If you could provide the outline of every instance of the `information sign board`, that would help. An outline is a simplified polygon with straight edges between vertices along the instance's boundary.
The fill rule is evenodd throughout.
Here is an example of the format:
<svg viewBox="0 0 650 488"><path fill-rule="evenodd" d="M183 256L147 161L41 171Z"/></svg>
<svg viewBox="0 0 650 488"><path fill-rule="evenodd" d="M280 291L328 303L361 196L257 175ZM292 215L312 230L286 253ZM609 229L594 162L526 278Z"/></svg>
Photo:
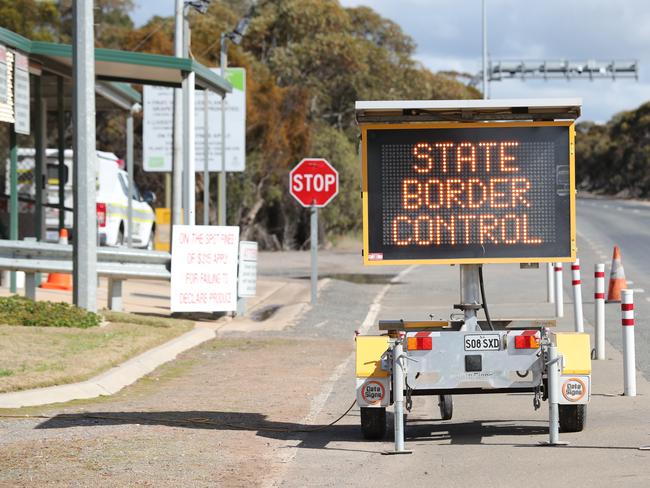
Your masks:
<svg viewBox="0 0 650 488"><path fill-rule="evenodd" d="M256 296L257 267L258 243L254 241L240 241L239 256L238 289L238 297L252 297Z"/></svg>
<svg viewBox="0 0 650 488"><path fill-rule="evenodd" d="M15 120L15 132L21 134L30 135L30 93L29 70L29 61L27 56L16 51L15 56L14 100Z"/></svg>
<svg viewBox="0 0 650 488"><path fill-rule="evenodd" d="M457 263L568 261L575 259L574 130L573 122L502 122L498 123L400 124L362 124L364 232L364 260L365 264Z"/></svg>
<svg viewBox="0 0 650 488"><path fill-rule="evenodd" d="M168 172L172 171L173 153L173 88L145 85L143 92L143 166L145 171L156 172ZM244 68L227 68L226 77L233 87L233 91L225 96L226 122L226 172L245 171L246 137L246 73ZM215 93L208 91L208 167L211 172L221 171L222 120L221 107L221 97ZM205 101L204 92L196 90L194 99L195 103L195 171L202 172L204 167L204 119ZM220 74L219 68L212 68L215 73Z"/></svg>
<svg viewBox="0 0 650 488"><path fill-rule="evenodd" d="M237 304L237 266L239 242L239 226L196 226L174 225L173 230L171 283L171 311L176 312L200 312L235 311Z"/></svg>

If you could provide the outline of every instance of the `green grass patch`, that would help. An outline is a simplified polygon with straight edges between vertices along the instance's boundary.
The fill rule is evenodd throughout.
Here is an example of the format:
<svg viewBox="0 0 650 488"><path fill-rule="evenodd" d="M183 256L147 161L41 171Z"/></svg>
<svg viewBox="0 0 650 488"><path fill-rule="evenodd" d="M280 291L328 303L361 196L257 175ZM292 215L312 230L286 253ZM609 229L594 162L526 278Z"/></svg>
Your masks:
<svg viewBox="0 0 650 488"><path fill-rule="evenodd" d="M88 379L130 358L170 340L192 329L194 322L160 317L148 317L134 314L110 312L101 312L106 321L102 326L85 328L71 327L0 325L0 393L39 387L58 385Z"/></svg>
<svg viewBox="0 0 650 488"><path fill-rule="evenodd" d="M101 316L69 304L58 302L36 301L16 295L9 297L0 297L0 324L19 326L55 327L76 328L88 328L98 326L102 321Z"/></svg>

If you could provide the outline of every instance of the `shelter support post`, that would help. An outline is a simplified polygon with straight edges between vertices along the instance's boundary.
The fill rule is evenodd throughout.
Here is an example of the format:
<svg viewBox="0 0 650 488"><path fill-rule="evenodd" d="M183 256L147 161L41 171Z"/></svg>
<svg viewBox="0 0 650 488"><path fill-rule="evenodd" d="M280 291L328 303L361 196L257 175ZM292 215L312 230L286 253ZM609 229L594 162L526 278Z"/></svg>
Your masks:
<svg viewBox="0 0 650 488"><path fill-rule="evenodd" d="M41 76L35 77L35 99L36 103L35 112L36 117L35 124L35 174L34 178L35 194L35 236L38 241L45 240L45 218L44 205L47 201L47 195L46 160L47 108L46 100L42 95L42 85Z"/></svg>
<svg viewBox="0 0 650 488"><path fill-rule="evenodd" d="M10 170L9 178L10 184L10 196L9 207L10 213L9 240L18 240L19 230L18 200L17 169L17 135L15 131L15 127L12 123L9 130L9 148ZM10 293L17 293L17 279L15 271L10 271Z"/></svg>
<svg viewBox="0 0 650 488"><path fill-rule="evenodd" d="M59 231L65 227L65 182L66 177L65 156L65 117L64 94L64 82L63 77L57 76L57 132L58 154L58 197L59 219Z"/></svg>
<svg viewBox="0 0 650 488"><path fill-rule="evenodd" d="M133 247L133 198L134 192L133 188L134 166L134 131L133 108L127 112L126 127L126 161L128 177L128 191L129 189L127 212L127 244L129 248Z"/></svg>
<svg viewBox="0 0 650 488"><path fill-rule="evenodd" d="M73 5L73 80L74 166L74 229L73 252L73 301L75 305L93 312L97 309L96 297L97 283L97 274L96 270L97 258L96 186L95 111L95 64L94 53L93 4L92 0L77 0Z"/></svg>

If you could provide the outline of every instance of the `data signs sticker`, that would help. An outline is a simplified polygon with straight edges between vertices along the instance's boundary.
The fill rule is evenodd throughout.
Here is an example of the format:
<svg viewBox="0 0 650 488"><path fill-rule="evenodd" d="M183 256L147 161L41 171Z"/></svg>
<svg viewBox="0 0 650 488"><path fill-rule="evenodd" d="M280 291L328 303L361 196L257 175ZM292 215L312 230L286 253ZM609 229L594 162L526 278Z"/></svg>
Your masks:
<svg viewBox="0 0 650 488"><path fill-rule="evenodd" d="M514 123L382 124L362 125L363 192L364 218L364 255L366 264L524 262L571 261L575 255L574 130L572 122L512 122Z"/></svg>
<svg viewBox="0 0 650 488"><path fill-rule="evenodd" d="M561 391L560 404L572 404L587 403L588 397L588 391L589 377L578 377L572 376L570 377L562 376L561 381Z"/></svg>

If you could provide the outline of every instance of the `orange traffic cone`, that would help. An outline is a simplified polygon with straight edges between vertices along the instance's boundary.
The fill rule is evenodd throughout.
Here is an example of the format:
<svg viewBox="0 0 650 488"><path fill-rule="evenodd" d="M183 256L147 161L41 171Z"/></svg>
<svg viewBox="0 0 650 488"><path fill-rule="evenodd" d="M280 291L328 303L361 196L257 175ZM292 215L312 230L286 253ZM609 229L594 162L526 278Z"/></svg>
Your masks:
<svg viewBox="0 0 650 488"><path fill-rule="evenodd" d="M624 273L624 269L621 260L621 254L618 246L614 246L608 291L607 302L621 302L621 290L627 289L627 284Z"/></svg>
<svg viewBox="0 0 650 488"><path fill-rule="evenodd" d="M72 277L70 274L62 273L49 273L47 281L39 286L45 289L50 289L70 291L72 290ZM59 244L68 244L68 230L64 228L60 230Z"/></svg>

